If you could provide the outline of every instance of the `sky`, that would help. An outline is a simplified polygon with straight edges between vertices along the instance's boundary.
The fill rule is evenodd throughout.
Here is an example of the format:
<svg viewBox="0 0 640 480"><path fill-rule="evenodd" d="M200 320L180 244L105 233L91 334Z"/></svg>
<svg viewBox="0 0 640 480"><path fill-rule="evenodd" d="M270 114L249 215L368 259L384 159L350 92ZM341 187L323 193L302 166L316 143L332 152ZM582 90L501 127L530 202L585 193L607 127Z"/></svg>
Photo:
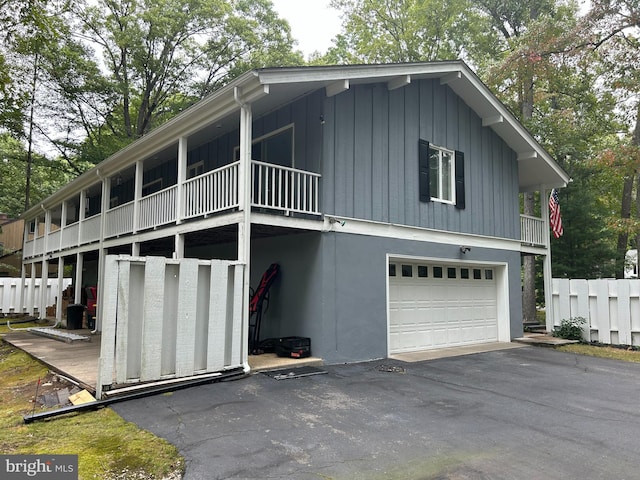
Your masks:
<svg viewBox="0 0 640 480"><path fill-rule="evenodd" d="M324 54L331 45L331 41L340 30L341 23L338 11L330 7L330 0L271 0L280 17L286 19L290 24L292 35L298 43L297 47L307 57L316 50Z"/></svg>

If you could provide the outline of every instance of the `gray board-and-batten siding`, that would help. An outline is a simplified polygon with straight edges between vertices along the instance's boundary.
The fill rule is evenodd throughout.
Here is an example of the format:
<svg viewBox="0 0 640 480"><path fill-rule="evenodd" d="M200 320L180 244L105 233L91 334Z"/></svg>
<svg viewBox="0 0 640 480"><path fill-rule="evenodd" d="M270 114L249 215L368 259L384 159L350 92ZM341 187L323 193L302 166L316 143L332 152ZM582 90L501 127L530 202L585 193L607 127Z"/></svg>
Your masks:
<svg viewBox="0 0 640 480"><path fill-rule="evenodd" d="M439 80L421 80L390 92L385 84L379 83L352 86L349 90L327 99L322 90L315 91L266 115L253 119L253 137L257 138L288 125L294 124L294 167L322 174L320 208L326 214L456 232L514 239L519 239L518 167L515 153L489 127L483 127L481 119L446 85L440 85ZM437 202L419 202L418 183L418 142L421 138L435 145L464 152L465 159L466 209L459 210L450 205ZM233 159L234 147L238 145L239 132L235 130L189 149L188 164L204 161L205 171L230 163ZM150 171L145 176L150 179L156 178L161 170L167 173L167 186L175 181L175 174L168 172L166 166L157 166L158 173Z"/></svg>
<svg viewBox="0 0 640 480"><path fill-rule="evenodd" d="M251 286L257 286L263 273L270 264L276 262L281 266L280 276L271 289L269 306L264 316L261 339L291 336L311 337L313 354L328 363L360 361L387 357L387 308L386 287L388 267L387 255L426 257L455 263L462 260L459 246L427 242L332 232L310 232L293 235L252 239ZM463 257L465 261L480 264L507 264L510 325L510 337L514 338L522 335L521 311L520 254L515 251L481 248L474 248ZM185 253L202 258L228 255L233 249L233 245L200 248Z"/></svg>
<svg viewBox="0 0 640 480"><path fill-rule="evenodd" d="M518 167L515 153L490 128L482 126L482 121L450 88L436 80L422 80L389 92L385 84L357 85L338 95L325 100L322 182L322 210L326 214L450 231L514 239L519 239ZM440 147L462 151L465 156L466 209L458 211L451 205L434 202L422 203L418 201L418 142L420 138Z"/></svg>

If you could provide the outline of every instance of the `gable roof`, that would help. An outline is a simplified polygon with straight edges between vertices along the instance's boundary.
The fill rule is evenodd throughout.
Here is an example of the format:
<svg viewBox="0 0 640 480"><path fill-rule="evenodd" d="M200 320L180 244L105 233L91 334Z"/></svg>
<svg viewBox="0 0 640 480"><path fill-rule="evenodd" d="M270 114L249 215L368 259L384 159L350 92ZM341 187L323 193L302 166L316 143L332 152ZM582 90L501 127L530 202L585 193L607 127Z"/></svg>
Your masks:
<svg viewBox="0 0 640 480"><path fill-rule="evenodd" d="M269 99L274 105L285 100L284 96L291 98L317 88L325 87L328 95L337 94L352 85L377 82L386 82L389 89L400 88L414 80L425 79L439 79L440 83L448 85L482 120L483 125L492 129L516 152L519 166L519 186L521 192L566 186L570 179L568 175L535 139L531 134L462 60L422 63L282 68L263 69L252 72L259 84L269 86Z"/></svg>
<svg viewBox="0 0 640 480"><path fill-rule="evenodd" d="M204 127L225 119L225 123L238 123L240 103L251 103L254 116L270 111L318 89L325 89L327 96L336 95L353 85L384 82L391 91L420 79L439 79L440 83L448 85L482 120L483 125L492 129L516 152L519 166L519 187L521 192L565 186L570 180L568 175L509 111L491 92L464 62L459 60L438 62L366 65L286 67L258 69L247 72L186 110L166 123L114 154L55 193L41 204L46 208L52 206L96 182L97 178L114 175L134 158L144 159L176 143L180 137L192 135ZM41 210L38 204L22 215L28 219Z"/></svg>

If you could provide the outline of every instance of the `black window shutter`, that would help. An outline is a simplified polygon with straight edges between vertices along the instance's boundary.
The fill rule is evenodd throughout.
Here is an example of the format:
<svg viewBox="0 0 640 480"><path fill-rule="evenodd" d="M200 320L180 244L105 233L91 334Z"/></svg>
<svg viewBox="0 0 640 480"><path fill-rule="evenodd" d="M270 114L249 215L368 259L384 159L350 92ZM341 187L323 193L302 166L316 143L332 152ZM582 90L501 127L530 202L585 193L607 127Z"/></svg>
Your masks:
<svg viewBox="0 0 640 480"><path fill-rule="evenodd" d="M456 200L455 207L458 209L465 209L465 187L464 164L464 153L460 151L455 151L455 178Z"/></svg>
<svg viewBox="0 0 640 480"><path fill-rule="evenodd" d="M422 202L430 202L431 200L429 188L429 142L421 139L419 141L419 200Z"/></svg>

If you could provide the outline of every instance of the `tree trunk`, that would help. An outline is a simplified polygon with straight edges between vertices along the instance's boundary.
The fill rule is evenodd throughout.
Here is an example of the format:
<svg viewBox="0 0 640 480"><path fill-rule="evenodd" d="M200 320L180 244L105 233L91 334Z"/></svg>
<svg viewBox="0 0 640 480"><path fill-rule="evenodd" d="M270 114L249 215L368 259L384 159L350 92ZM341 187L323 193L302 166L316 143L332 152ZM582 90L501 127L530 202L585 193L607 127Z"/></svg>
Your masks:
<svg viewBox="0 0 640 480"><path fill-rule="evenodd" d="M616 278L624 278L624 269L625 257L628 246L629 235L627 230L618 234L617 249L616 274ZM632 193L634 181L634 176L628 175L624 180L620 219L629 219L631 215L632 197Z"/></svg>
<svg viewBox="0 0 640 480"><path fill-rule="evenodd" d="M634 145L640 147L640 102L637 106L636 123L632 137L632 141ZM636 205L635 218L640 220L640 172L637 176L636 193ZM635 239L635 247L639 253L640 251L640 231L637 231ZM636 256L636 269L638 261ZM625 262L626 260L626 251L625 253Z"/></svg>
<svg viewBox="0 0 640 480"><path fill-rule="evenodd" d="M522 298L523 318L523 322L534 322L537 320L536 309L536 300L535 281L536 275L535 260L535 256L531 255L526 255L523 259L523 294ZM534 89L533 72L532 70L523 74L522 85L521 109L523 121L531 120L533 113ZM524 193L524 215L535 215L535 198L533 193Z"/></svg>
<svg viewBox="0 0 640 480"><path fill-rule="evenodd" d="M39 55L36 53L34 57L34 61L33 74L31 86L31 100L28 135L28 145L25 188L25 203L24 210L27 211L31 205L31 181L33 157L33 140L34 118L34 114L36 98L36 94L38 75L38 69Z"/></svg>
<svg viewBox="0 0 640 480"><path fill-rule="evenodd" d="M523 295L522 299L523 315L523 322L534 322L537 320L536 309L536 302L535 279L536 274L535 263L535 255L527 255L523 257ZM533 193L524 193L524 215L535 215L535 201Z"/></svg>

